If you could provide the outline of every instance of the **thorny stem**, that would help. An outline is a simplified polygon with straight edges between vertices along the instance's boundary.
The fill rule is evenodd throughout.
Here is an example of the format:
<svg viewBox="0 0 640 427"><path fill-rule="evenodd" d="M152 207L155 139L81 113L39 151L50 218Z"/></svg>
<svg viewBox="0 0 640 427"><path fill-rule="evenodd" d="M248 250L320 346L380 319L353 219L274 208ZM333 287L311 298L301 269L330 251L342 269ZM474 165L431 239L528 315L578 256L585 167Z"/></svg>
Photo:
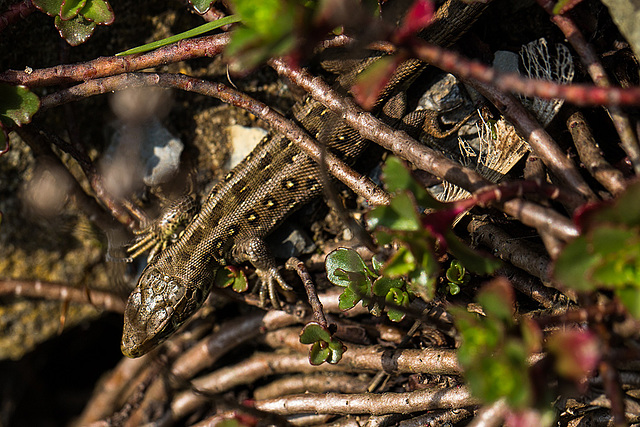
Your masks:
<svg viewBox="0 0 640 427"><path fill-rule="evenodd" d="M51 300L55 300L68 301L76 303L89 304L99 309L120 313L124 312L125 299L114 294L85 288L77 288L62 284L50 282L15 280L2 280L0 283L0 294L11 294L15 296L27 296L33 298L41 298Z"/></svg>
<svg viewBox="0 0 640 427"><path fill-rule="evenodd" d="M319 161L321 157L321 149L309 135L297 125L266 105L242 93L220 83L210 82L178 74L134 73L97 79L57 92L42 99L42 110L86 97L122 89L150 86L179 89L217 98L232 105L245 109L271 125L273 129L282 133L297 144L302 150L315 160ZM331 174L351 188L374 205L384 205L389 203L389 195L377 186L369 179L357 173L334 155L326 153L326 164Z"/></svg>
<svg viewBox="0 0 640 427"><path fill-rule="evenodd" d="M537 0L538 4L551 16L551 19L562 32L579 55L582 61L586 67L596 86L604 88L610 87L611 85L605 70L592 46L588 44L573 20L567 15L559 15L553 13L554 3L550 0ZM640 174L640 147L628 117L619 106L611 105L608 110L617 131L621 139L622 145L635 169L635 174Z"/></svg>

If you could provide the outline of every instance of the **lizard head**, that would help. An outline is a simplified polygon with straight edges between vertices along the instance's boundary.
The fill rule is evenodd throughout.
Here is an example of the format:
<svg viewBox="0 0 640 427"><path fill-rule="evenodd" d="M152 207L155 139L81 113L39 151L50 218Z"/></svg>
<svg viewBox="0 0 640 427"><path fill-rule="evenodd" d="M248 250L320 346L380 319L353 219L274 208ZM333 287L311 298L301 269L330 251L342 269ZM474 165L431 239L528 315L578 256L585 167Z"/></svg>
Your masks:
<svg viewBox="0 0 640 427"><path fill-rule="evenodd" d="M148 266L141 276L136 287L129 297L125 308L124 319L124 325L121 348L123 354L132 358L141 356L158 346L172 334L192 315L198 310L205 300L208 293L178 277L172 277L161 273L155 268Z"/></svg>

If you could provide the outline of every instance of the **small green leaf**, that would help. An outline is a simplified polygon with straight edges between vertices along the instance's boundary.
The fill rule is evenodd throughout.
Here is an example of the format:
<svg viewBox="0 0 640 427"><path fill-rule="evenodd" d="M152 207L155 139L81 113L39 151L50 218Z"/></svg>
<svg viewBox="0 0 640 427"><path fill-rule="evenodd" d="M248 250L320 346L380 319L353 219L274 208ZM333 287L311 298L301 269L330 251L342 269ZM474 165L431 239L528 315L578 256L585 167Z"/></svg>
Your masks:
<svg viewBox="0 0 640 427"><path fill-rule="evenodd" d="M372 260L372 263L373 269L375 273L380 274L384 266L384 263L379 261L376 256L373 256L371 262Z"/></svg>
<svg viewBox="0 0 640 427"><path fill-rule="evenodd" d="M40 99L25 86L14 86L0 82L0 120L4 126L10 126L14 124L20 126L29 123L34 115L38 110L40 106Z"/></svg>
<svg viewBox="0 0 640 427"><path fill-rule="evenodd" d="M636 288L628 287L630 288L617 289L615 292L616 295L628 311L630 315L636 319L640 319L640 289Z"/></svg>
<svg viewBox="0 0 640 427"><path fill-rule="evenodd" d="M419 206L423 208L443 209L445 205L432 197L412 176L401 160L394 156L390 156L383 167L384 179L386 185L389 192L398 194L406 190L411 192Z"/></svg>
<svg viewBox="0 0 640 427"><path fill-rule="evenodd" d="M323 326L316 322L308 322L300 333L300 342L303 344L311 344L318 341L324 341L329 342L331 339L331 335L329 331Z"/></svg>
<svg viewBox="0 0 640 427"><path fill-rule="evenodd" d="M62 6L63 0L32 0L32 3L39 9L43 12L52 17L59 15Z"/></svg>
<svg viewBox="0 0 640 427"><path fill-rule="evenodd" d="M417 231L421 226L413 200L407 193L400 193L393 198L390 205L386 206L381 206L374 209L367 215L367 220L368 226L372 229L379 227L387 228L398 231Z"/></svg>
<svg viewBox="0 0 640 427"><path fill-rule="evenodd" d="M460 286L452 282L448 284L449 289L449 293L453 296L453 295L457 295L460 291Z"/></svg>
<svg viewBox="0 0 640 427"><path fill-rule="evenodd" d="M197 13L201 15L205 14L208 11L215 0L189 0L193 7L196 12Z"/></svg>
<svg viewBox="0 0 640 427"><path fill-rule="evenodd" d="M384 274L388 275L391 277L399 277L407 274L417 268L415 258L412 252L406 246L401 246L389 259L385 265L383 270Z"/></svg>
<svg viewBox="0 0 640 427"><path fill-rule="evenodd" d="M238 293L246 292L248 288L248 282L246 276L243 271L232 266L227 266L219 269L216 273L214 283L218 288L225 288L231 286L234 291Z"/></svg>
<svg viewBox="0 0 640 427"><path fill-rule="evenodd" d="M361 297L355 292L349 288L345 288L341 295L339 297L339 310L348 310L354 307L360 301Z"/></svg>
<svg viewBox="0 0 640 427"><path fill-rule="evenodd" d="M59 15L62 20L65 21L69 20L77 16L79 12L84 6L87 0L63 0Z"/></svg>
<svg viewBox="0 0 640 427"><path fill-rule="evenodd" d="M323 364L330 357L331 349L323 342L314 342L310 350L309 355L309 360L310 364L315 366Z"/></svg>
<svg viewBox="0 0 640 427"><path fill-rule="evenodd" d="M404 287L404 281L401 279L394 279L387 277L379 277L374 283L372 289L373 294L380 297L386 297L387 295L393 288L400 289Z"/></svg>
<svg viewBox="0 0 640 427"><path fill-rule="evenodd" d="M326 256L325 265L328 280L335 285L345 287L349 285L354 277L347 273L356 273L362 276L362 280L366 280L367 275L371 273L360 256L355 250L344 248L338 248Z"/></svg>
<svg viewBox="0 0 640 427"><path fill-rule="evenodd" d="M594 284L585 279L585 272L589 270L600 261L600 256L596 254L592 254L589 249L589 243L586 236L582 235L575 239L567 245L556 260L554 267L554 275L557 280L566 287L580 291L594 290Z"/></svg>
<svg viewBox="0 0 640 427"><path fill-rule="evenodd" d="M87 40L92 34L95 29L96 25L95 23L87 20L83 17L78 15L73 18L68 20L63 20L58 16L55 17L55 25L59 32L60 36L66 40L71 46L76 46L81 44Z"/></svg>
<svg viewBox="0 0 640 427"><path fill-rule="evenodd" d="M222 26L234 23L239 22L240 18L233 15L231 15L220 19L206 23L192 29L167 38L153 42L124 51L116 54L116 56L121 56L141 53L149 51L189 38L197 36L218 28Z"/></svg>
<svg viewBox="0 0 640 427"><path fill-rule="evenodd" d="M115 16L109 3L105 0L86 0L86 3L84 7L80 12L87 20L92 21L99 25L110 25L114 22Z"/></svg>
<svg viewBox="0 0 640 427"><path fill-rule="evenodd" d="M460 261L465 268L476 274L483 275L491 274L501 266L501 261L489 255L483 255L464 244L458 238L450 229L445 234L445 238L449 249L454 256Z"/></svg>

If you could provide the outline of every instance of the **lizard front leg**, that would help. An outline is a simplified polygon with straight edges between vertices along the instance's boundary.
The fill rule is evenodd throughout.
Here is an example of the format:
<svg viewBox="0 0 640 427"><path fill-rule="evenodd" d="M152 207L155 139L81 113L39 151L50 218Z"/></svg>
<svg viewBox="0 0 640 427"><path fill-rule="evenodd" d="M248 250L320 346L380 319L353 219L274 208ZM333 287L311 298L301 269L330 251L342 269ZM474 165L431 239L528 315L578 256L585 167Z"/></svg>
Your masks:
<svg viewBox="0 0 640 427"><path fill-rule="evenodd" d="M256 269L258 276L260 289L259 292L261 304L266 307L267 296L267 292L272 304L275 308L280 308L280 303L277 291L277 284L284 290L290 291L293 288L285 282L278 270L277 264L268 247L264 240L258 237L251 237L236 242L233 248L232 253L234 260L239 263L249 261Z"/></svg>

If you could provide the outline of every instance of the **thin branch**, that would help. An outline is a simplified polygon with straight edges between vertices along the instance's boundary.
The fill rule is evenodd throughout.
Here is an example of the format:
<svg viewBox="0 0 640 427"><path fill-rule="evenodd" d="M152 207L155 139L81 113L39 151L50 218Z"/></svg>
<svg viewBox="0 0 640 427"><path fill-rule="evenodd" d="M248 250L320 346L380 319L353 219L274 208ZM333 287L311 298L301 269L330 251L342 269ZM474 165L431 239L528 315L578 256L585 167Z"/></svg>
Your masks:
<svg viewBox="0 0 640 427"><path fill-rule="evenodd" d="M621 194L626 189L626 184L622 172L616 169L605 160L582 113L577 111L571 115L567 121L567 127L570 132L581 161L590 174L614 196Z"/></svg>
<svg viewBox="0 0 640 427"><path fill-rule="evenodd" d="M518 93L530 97L537 97L545 99L563 99L569 102L580 106L623 105L640 105L640 87L635 87L623 89L615 87L603 88L587 84L559 84L552 81L526 78L517 73L507 72L500 72L476 60L470 60L455 52L446 50L438 46L415 39L409 49L414 56L445 71L453 73L462 79L474 79L486 84L493 86L506 93Z"/></svg>
<svg viewBox="0 0 640 427"><path fill-rule="evenodd" d="M24 296L32 298L41 298L49 300L59 300L92 305L98 309L120 313L124 313L125 299L122 297L111 293L83 288L77 288L62 284L50 282L17 280L0 280L0 294L6 294L18 296Z"/></svg>
<svg viewBox="0 0 640 427"><path fill-rule="evenodd" d="M581 176L575 166L560 149L556 142L514 96L497 90L492 86L474 79L467 79L466 82L470 84L501 111L505 118L514 125L519 134L525 138L536 156L541 158L549 170L564 184L566 188L575 191L587 200L596 200L595 195ZM575 209L579 206L573 205L571 209Z"/></svg>
<svg viewBox="0 0 640 427"><path fill-rule="evenodd" d="M379 415L393 413L408 413L440 409L447 409L462 408L478 404L479 400L471 396L469 390L465 387L454 387L436 390L421 390L403 393L361 394L340 394L336 393L316 394L305 394L254 402L257 409L280 414L313 413L346 414L366 414Z"/></svg>
<svg viewBox="0 0 640 427"><path fill-rule="evenodd" d="M319 162L321 158L321 149L313 139L301 128L268 106L254 99L243 93L230 88L220 83L211 82L177 74L134 73L97 79L52 94L42 99L42 110L90 96L130 88L150 86L179 89L217 98L225 102L246 110L268 123L274 130L283 134L289 139L293 141L310 157ZM326 153L327 167L331 174L374 205L389 204L389 196L369 179L357 173L334 155Z"/></svg>
<svg viewBox="0 0 640 427"><path fill-rule="evenodd" d="M227 33L184 40L155 50L145 54L116 57L102 57L82 63L62 65L48 68L25 71L8 70L0 74L0 82L25 85L31 88L92 80L98 78L126 73L191 59L205 57L212 57L219 54L230 40L230 36Z"/></svg>
<svg viewBox="0 0 640 427"><path fill-rule="evenodd" d="M611 85L605 70L592 46L585 39L573 20L567 15L557 14L553 14L554 2L550 0L537 0L538 4L551 16L551 20L560 29L576 51L587 69L596 86L604 88L610 87ZM619 106L612 105L607 109L621 140L623 147L635 169L635 174L640 174L640 148L639 144L628 117Z"/></svg>
<svg viewBox="0 0 640 427"><path fill-rule="evenodd" d="M322 305L318 297L314 283L303 262L293 256L286 261L286 269L295 270L303 283L307 295L308 301L312 308L314 321L315 321L325 328L328 326Z"/></svg>
<svg viewBox="0 0 640 427"><path fill-rule="evenodd" d="M33 4L31 0L21 0L20 2L10 5L8 9L4 11L0 14L0 32L4 30L9 26L16 22L20 19L24 19L37 9Z"/></svg>
<svg viewBox="0 0 640 427"><path fill-rule="evenodd" d="M512 237L508 233L490 222L473 219L467 226L467 230L471 233L472 241L481 243L491 249L492 253L501 259L508 262L521 269L544 281L548 281L550 276L550 261L547 255L536 251L527 240L517 239Z"/></svg>
<svg viewBox="0 0 640 427"><path fill-rule="evenodd" d="M461 187L472 193L483 187L493 184L486 180L476 172L415 141L405 133L391 128L357 106L351 99L338 94L319 78L314 78L305 71L289 67L284 61L277 59L269 61L276 71L307 91L315 99L336 113L361 134L363 138L371 140L412 163L419 168ZM516 199L501 204L501 209L527 225L547 230L563 240L568 240L578 235L578 230L568 219L554 211L520 199Z"/></svg>
<svg viewBox="0 0 640 427"><path fill-rule="evenodd" d="M352 375L342 374L321 373L310 375L295 375L276 380L264 386L257 388L254 392L254 398L258 400L262 400L281 396L307 392L320 393L331 391L345 393L361 393L366 391L368 382L362 379Z"/></svg>

